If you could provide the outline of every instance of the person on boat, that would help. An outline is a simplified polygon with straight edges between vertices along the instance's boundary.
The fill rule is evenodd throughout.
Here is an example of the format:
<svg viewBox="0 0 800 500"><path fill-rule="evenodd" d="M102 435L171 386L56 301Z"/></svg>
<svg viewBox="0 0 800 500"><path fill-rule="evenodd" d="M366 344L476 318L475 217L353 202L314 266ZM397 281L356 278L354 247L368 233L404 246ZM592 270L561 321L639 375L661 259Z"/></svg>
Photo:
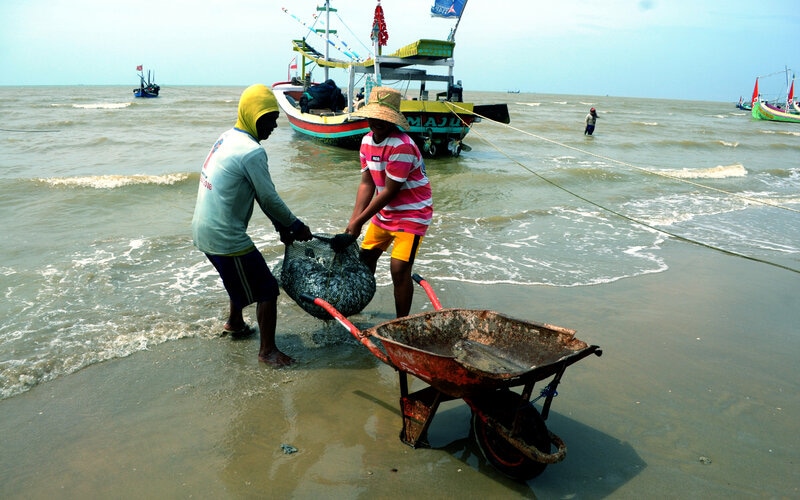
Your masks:
<svg viewBox="0 0 800 500"><path fill-rule="evenodd" d="M358 109L364 105L365 103L365 87L361 87L357 93L356 93L353 106L353 109Z"/></svg>
<svg viewBox="0 0 800 500"><path fill-rule="evenodd" d="M329 79L320 84L312 86L304 93L300 100L300 105L302 113L308 113L310 109L329 109L334 112L341 111L346 106L346 99L341 90L332 79Z"/></svg>
<svg viewBox="0 0 800 500"><path fill-rule="evenodd" d="M596 121L598 117L596 111L595 107L592 107L586 117L585 122L586 126L583 134L591 136L594 132Z"/></svg>
<svg viewBox="0 0 800 500"><path fill-rule="evenodd" d="M277 310L278 284L267 265L264 258L247 233L247 228L253 213L255 201L274 225L284 245L291 245L295 240L307 241L313 238L309 228L292 213L277 193L269 172L267 154L259 142L267 139L277 126L279 110L275 96L269 88L259 83L246 88L239 99L238 118L234 127L223 133L212 147L203 164L192 223L193 244L204 253L217 270L230 299L229 316L223 328L223 335L228 334L235 339L248 337L256 331L244 321L242 310L251 304L257 303L256 314L260 335L259 361L275 367L286 366L295 361L277 348L275 341Z"/></svg>
<svg viewBox="0 0 800 500"><path fill-rule="evenodd" d="M455 85L452 85L449 89L449 100L453 102L463 102L463 92L462 81L458 80Z"/></svg>
<svg viewBox="0 0 800 500"><path fill-rule="evenodd" d="M350 245L360 235L364 224L369 223L361 245L361 258L374 274L380 256L392 246L390 268L394 289L396 317L404 317L410 313L413 295L412 265L421 243L431 223L433 212L432 192L422 156L414 141L400 129L409 130L409 123L400 111L401 95L397 90L386 87L374 87L368 97L368 103L353 115L368 118L370 130L363 138L360 149L361 179L357 192L353 211L344 233L334 236L333 248L338 251Z"/></svg>

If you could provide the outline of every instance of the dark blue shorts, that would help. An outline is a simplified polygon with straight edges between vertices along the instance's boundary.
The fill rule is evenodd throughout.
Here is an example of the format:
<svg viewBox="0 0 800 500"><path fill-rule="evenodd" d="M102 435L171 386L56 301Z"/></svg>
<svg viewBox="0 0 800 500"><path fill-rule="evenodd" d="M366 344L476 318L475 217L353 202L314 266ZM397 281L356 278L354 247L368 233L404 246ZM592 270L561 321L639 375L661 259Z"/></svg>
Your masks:
<svg viewBox="0 0 800 500"><path fill-rule="evenodd" d="M276 300L279 295L279 286L259 250L255 249L245 255L232 257L205 254L217 270L223 282L225 288L234 306L242 309L251 304L261 302L270 302Z"/></svg>

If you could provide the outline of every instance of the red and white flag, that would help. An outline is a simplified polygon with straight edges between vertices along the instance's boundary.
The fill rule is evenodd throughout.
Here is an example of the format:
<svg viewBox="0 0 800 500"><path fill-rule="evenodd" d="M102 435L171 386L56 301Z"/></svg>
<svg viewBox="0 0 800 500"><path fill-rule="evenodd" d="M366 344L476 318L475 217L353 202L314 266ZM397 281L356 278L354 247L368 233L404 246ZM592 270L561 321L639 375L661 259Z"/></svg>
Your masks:
<svg viewBox="0 0 800 500"><path fill-rule="evenodd" d="M143 70L143 66L142 65L138 65L136 68L137 71L141 71Z"/></svg>
<svg viewBox="0 0 800 500"><path fill-rule="evenodd" d="M291 75L292 71L297 71L297 61L296 57L291 60L290 60L287 71L287 81L291 79Z"/></svg>

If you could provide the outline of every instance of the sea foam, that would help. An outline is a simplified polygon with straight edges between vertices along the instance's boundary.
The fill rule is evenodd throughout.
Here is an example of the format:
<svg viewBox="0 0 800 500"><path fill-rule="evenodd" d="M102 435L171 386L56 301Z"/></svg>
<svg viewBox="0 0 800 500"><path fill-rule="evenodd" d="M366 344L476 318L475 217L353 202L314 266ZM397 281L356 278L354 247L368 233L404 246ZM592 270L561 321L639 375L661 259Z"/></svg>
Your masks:
<svg viewBox="0 0 800 500"><path fill-rule="evenodd" d="M658 172L674 177L689 179L719 179L737 177L743 177L747 176L747 171L743 165L739 164L734 164L730 165L722 165L714 167L695 169L688 169L688 168L672 170L663 170Z"/></svg>
<svg viewBox="0 0 800 500"><path fill-rule="evenodd" d="M110 175L88 176L53 178L42 178L37 180L53 186L68 187L86 187L100 189L110 189L133 185L142 185L146 184L163 185L171 185L186 180L190 175L186 173L172 173L174 174L154 175Z"/></svg>

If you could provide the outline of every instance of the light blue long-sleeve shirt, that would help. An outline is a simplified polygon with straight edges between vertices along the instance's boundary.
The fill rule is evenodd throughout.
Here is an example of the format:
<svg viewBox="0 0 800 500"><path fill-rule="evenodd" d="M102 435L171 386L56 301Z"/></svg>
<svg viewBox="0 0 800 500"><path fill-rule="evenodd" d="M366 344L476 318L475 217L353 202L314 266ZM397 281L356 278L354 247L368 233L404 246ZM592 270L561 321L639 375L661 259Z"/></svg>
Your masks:
<svg viewBox="0 0 800 500"><path fill-rule="evenodd" d="M195 246L204 253L216 255L228 255L240 253L255 245L247 233L248 225L253 213L254 201L258 203L262 210L277 227L290 227L298 220L277 193L269 172L266 152L255 138L242 130L234 128L222 134L209 153L203 166L192 224L192 233Z"/></svg>

